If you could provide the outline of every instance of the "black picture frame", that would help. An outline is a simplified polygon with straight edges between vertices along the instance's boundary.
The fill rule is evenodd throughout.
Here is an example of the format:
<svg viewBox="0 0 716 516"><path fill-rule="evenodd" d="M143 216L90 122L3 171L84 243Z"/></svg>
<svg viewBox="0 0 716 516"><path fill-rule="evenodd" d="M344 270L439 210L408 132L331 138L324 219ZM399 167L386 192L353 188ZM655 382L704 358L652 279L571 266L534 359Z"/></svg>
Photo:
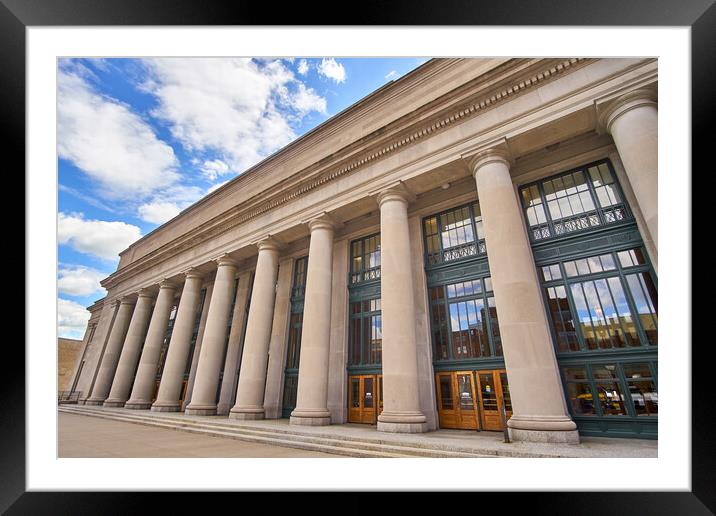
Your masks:
<svg viewBox="0 0 716 516"><path fill-rule="evenodd" d="M692 163L704 163L712 131L713 93L716 89L716 7L713 0L603 0L599 2L502 0L498 2L470 2L458 0L442 0L438 2L362 2L349 18L334 7L307 9L303 3L282 3L280 8L268 2L243 2L219 3L184 0L0 0L0 99L3 141L18 159L18 170L24 170L26 49L25 29L32 26L195 25L295 25L299 23L337 25L522 25L691 26L692 118ZM491 497L503 507L528 502L532 514L713 514L716 508L713 474L716 470L716 438L709 415L714 406L707 382L711 374L706 346L692 346L692 490L688 492L491 493L479 493L481 504ZM183 512L188 493L138 494L134 493L25 492L25 403L24 352L15 345L15 367L3 367L3 400L0 418L0 509L8 514L113 514L139 512L149 508L147 498L160 498L163 512ZM201 492L202 499L211 496L211 506L219 509L229 496L243 496L242 506L249 507L266 495L252 495L256 500L246 500L246 494L228 495ZM413 493L402 510L422 507L429 499L425 493ZM359 494L353 493L341 497L338 507L349 510L358 505ZM275 507L287 509L297 501L295 492L274 499ZM688 347L689 341L667 344Z"/></svg>

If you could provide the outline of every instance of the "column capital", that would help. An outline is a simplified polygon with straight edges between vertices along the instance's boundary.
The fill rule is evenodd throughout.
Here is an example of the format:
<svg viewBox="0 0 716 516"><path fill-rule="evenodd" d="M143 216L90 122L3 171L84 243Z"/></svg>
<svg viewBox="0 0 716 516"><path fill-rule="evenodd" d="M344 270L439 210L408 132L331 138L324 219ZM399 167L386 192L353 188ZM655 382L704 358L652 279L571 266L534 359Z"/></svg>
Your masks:
<svg viewBox="0 0 716 516"><path fill-rule="evenodd" d="M601 102L596 101L597 121L597 130L600 134L607 133L611 133L611 127L614 121L622 115L635 108L647 106L657 106L657 94L655 90L648 88L639 88Z"/></svg>
<svg viewBox="0 0 716 516"><path fill-rule="evenodd" d="M226 253L221 255L214 259L218 267L229 266L236 267L238 266L238 262L235 258L231 257L229 253Z"/></svg>
<svg viewBox="0 0 716 516"><path fill-rule="evenodd" d="M138 290L136 294L137 294L138 299L143 297L146 298L153 298L154 296L154 289L151 287L146 287Z"/></svg>
<svg viewBox="0 0 716 516"><path fill-rule="evenodd" d="M136 303L137 299L136 294L129 294L124 296L119 300L119 304L132 305Z"/></svg>
<svg viewBox="0 0 716 516"><path fill-rule="evenodd" d="M253 243L257 246L259 251L267 250L271 250L280 251L284 247L282 243L272 236L267 234L267 236Z"/></svg>
<svg viewBox="0 0 716 516"><path fill-rule="evenodd" d="M203 278L205 274L202 271L195 267L193 267L186 270L182 271L186 279L193 278Z"/></svg>
<svg viewBox="0 0 716 516"><path fill-rule="evenodd" d="M160 291L162 289L170 289L175 290L177 289L177 285L175 282L171 281L168 279L163 279L159 284Z"/></svg>
<svg viewBox="0 0 716 516"><path fill-rule="evenodd" d="M334 230L344 225L341 222L337 220L327 212L321 212L321 213L304 221L304 223L308 225L309 230L312 232L317 229L327 229Z"/></svg>
<svg viewBox="0 0 716 516"><path fill-rule="evenodd" d="M399 201L405 203L406 205L415 200L416 196L409 190L403 181L397 181L379 190L372 193L379 206L381 206L388 201Z"/></svg>
<svg viewBox="0 0 716 516"><path fill-rule="evenodd" d="M476 176L478 170L489 163L498 162L504 163L509 169L513 160L511 154L508 149L506 144L502 143L494 146L463 157L466 160L472 174Z"/></svg>

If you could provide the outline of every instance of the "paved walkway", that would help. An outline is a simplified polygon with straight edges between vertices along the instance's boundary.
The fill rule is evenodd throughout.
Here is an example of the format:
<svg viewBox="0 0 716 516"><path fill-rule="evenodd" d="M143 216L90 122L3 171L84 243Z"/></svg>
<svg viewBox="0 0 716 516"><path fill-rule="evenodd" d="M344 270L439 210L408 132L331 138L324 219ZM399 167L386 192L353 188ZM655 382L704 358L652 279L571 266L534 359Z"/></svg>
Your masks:
<svg viewBox="0 0 716 516"><path fill-rule="evenodd" d="M235 457L284 458L297 457L336 458L341 456L331 454L202 435L80 415L59 412L58 416L59 440L59 458L78 457L130 457L134 458L197 457L207 458L222 457Z"/></svg>
<svg viewBox="0 0 716 516"><path fill-rule="evenodd" d="M337 437L385 443L397 442L421 444L444 450L457 449L467 450L474 449L478 454L492 449L498 456L600 458L604 457L631 458L654 458L658 456L658 440L583 437L580 445L537 443L503 443L503 432L480 432L461 430L440 430L419 434L394 434L377 432L375 426L354 424L332 425L325 427L289 426L288 419L249 421L238 421L222 416L188 416L182 413L157 413L141 410L143 415L181 420L214 421L221 424L295 432L310 436ZM97 425L102 421L103 436L93 437L93 432L80 429L87 437L83 440L75 436L69 426L65 436L60 423L60 456L81 456L77 455L63 455L63 448L68 453L89 453L93 447L97 447L99 453L115 453L101 456L185 457L191 456L214 457L326 457L334 455L229 439L217 438L103 419L59 412L60 418L71 416L86 421L88 425ZM193 438L203 438L208 445L217 441L223 441L226 448L192 448ZM136 415L137 411L101 408L102 412ZM147 432L140 438L137 428ZM280 453L282 455L268 455L263 453ZM117 444L106 443L108 438ZM206 455L214 452L218 455Z"/></svg>

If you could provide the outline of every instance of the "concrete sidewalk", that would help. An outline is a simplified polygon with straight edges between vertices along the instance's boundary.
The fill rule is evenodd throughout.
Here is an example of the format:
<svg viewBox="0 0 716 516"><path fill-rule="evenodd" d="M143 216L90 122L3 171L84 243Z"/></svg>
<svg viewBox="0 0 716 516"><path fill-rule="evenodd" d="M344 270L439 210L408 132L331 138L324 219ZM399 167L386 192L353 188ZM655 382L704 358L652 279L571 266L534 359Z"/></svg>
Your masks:
<svg viewBox="0 0 716 516"><path fill-rule="evenodd" d="M312 440L323 439L343 442L352 447L406 446L450 452L462 452L483 456L514 457L629 458L656 458L658 450L658 440L584 437L580 445L536 443L504 443L502 432L481 432L461 430L441 430L419 434L394 434L378 432L375 426L354 424L332 425L324 427L291 426L287 419L250 421L240 421L221 416L190 416L180 413L161 413L114 408L92 407L91 414L73 416L103 421L107 432L116 425L117 431L111 439L121 438L124 432L135 432L128 427L137 427L159 421L172 422L178 427L171 429L145 427L146 437L155 442L150 436L156 431L169 432L173 439L178 435L194 431L201 435L202 428L225 432L239 431L263 432L276 438L289 437L295 440ZM165 453L180 453L172 456L244 456L240 455L180 455L183 453L205 453L179 448L171 452L172 441L159 441ZM236 435L235 440L205 435L206 440L222 439L234 443L229 447L241 449L241 435ZM102 417L142 418L134 421L121 421L101 420ZM69 434L63 437L61 432L61 443L70 444L74 438ZM316 450L302 450L317 454L307 456L333 456ZM146 453L151 453L151 445L138 445ZM70 415L62 412L64 407L60 411L60 416ZM267 444L255 443L252 448L256 445L267 446ZM249 455L267 457L276 455ZM105 443L98 446L106 450ZM284 447L268 445L272 448Z"/></svg>
<svg viewBox="0 0 716 516"><path fill-rule="evenodd" d="M189 457L212 458L270 458L291 458L295 457L336 458L341 456L312 451L268 445L152 427L117 421L112 421L94 417L60 412L58 416L58 458L180 458Z"/></svg>

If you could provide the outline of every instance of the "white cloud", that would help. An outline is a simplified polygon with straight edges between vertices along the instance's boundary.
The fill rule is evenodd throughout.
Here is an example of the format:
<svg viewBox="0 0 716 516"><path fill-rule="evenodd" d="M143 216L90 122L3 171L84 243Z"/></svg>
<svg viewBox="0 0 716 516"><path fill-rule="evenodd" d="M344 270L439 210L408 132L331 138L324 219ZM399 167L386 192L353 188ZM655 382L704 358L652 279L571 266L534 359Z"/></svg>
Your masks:
<svg viewBox="0 0 716 516"><path fill-rule="evenodd" d="M147 203L143 204L138 207L138 214L141 219L148 222L160 225L177 216L182 210L176 203L163 201L152 201Z"/></svg>
<svg viewBox="0 0 716 516"><path fill-rule="evenodd" d="M58 314L58 333L59 337L70 338L81 338L85 330L88 321L90 317L90 313L85 307L73 301L58 298L57 306Z"/></svg>
<svg viewBox="0 0 716 516"><path fill-rule="evenodd" d="M327 106L326 99L317 94L313 89L307 88L304 84L300 83L295 94L293 95L291 100L293 105L299 113L299 116L303 116L311 111L315 111L326 115Z"/></svg>
<svg viewBox="0 0 716 516"><path fill-rule="evenodd" d="M76 67L60 69L58 73L58 152L60 157L69 160L97 182L103 196L113 199L132 199L139 195L147 195L156 189L175 183L179 178L176 169L178 162L172 148L157 138L150 125L124 104L95 92Z"/></svg>
<svg viewBox="0 0 716 516"><path fill-rule="evenodd" d="M206 178L212 181L216 180L217 177L231 172L227 164L223 161L216 159L218 160L209 160L205 161L201 167L201 171Z"/></svg>
<svg viewBox="0 0 716 516"><path fill-rule="evenodd" d="M177 215L183 210L207 194L208 193L198 186L174 185L159 192L148 201L140 205L137 210L138 216L145 221L156 224L163 224Z"/></svg>
<svg viewBox="0 0 716 516"><path fill-rule="evenodd" d="M66 294L72 296L87 296L99 292L103 297L106 293L105 289L100 285L100 281L109 275L95 269L80 265L66 266L60 265L58 272L58 289L60 293Z"/></svg>
<svg viewBox="0 0 716 516"><path fill-rule="evenodd" d="M386 74L384 78L387 80L394 80L398 75L396 70L392 70L387 74Z"/></svg>
<svg viewBox="0 0 716 516"><path fill-rule="evenodd" d="M225 163L231 171L241 172L285 145L296 137L290 122L312 110L324 112L325 108L317 94L304 86L280 60L271 61L231 58L159 58L144 60L148 76L141 88L157 97L158 105L151 115L167 122L173 136L191 153L214 152L212 157ZM209 174L219 175L218 170L209 168Z"/></svg>
<svg viewBox="0 0 716 516"><path fill-rule="evenodd" d="M306 59L301 59L298 65L297 70L300 75L305 75L308 73L309 69L309 65Z"/></svg>
<svg viewBox="0 0 716 516"><path fill-rule="evenodd" d="M331 79L338 83L343 83L346 79L346 75L345 68L333 58L323 58L317 69L319 74Z"/></svg>
<svg viewBox="0 0 716 516"><path fill-rule="evenodd" d="M82 213L58 213L58 240L60 244L65 244L82 253L94 255L106 260L117 261L119 252L125 249L132 243L141 237L141 230L136 226L118 221L114 222L85 219Z"/></svg>

